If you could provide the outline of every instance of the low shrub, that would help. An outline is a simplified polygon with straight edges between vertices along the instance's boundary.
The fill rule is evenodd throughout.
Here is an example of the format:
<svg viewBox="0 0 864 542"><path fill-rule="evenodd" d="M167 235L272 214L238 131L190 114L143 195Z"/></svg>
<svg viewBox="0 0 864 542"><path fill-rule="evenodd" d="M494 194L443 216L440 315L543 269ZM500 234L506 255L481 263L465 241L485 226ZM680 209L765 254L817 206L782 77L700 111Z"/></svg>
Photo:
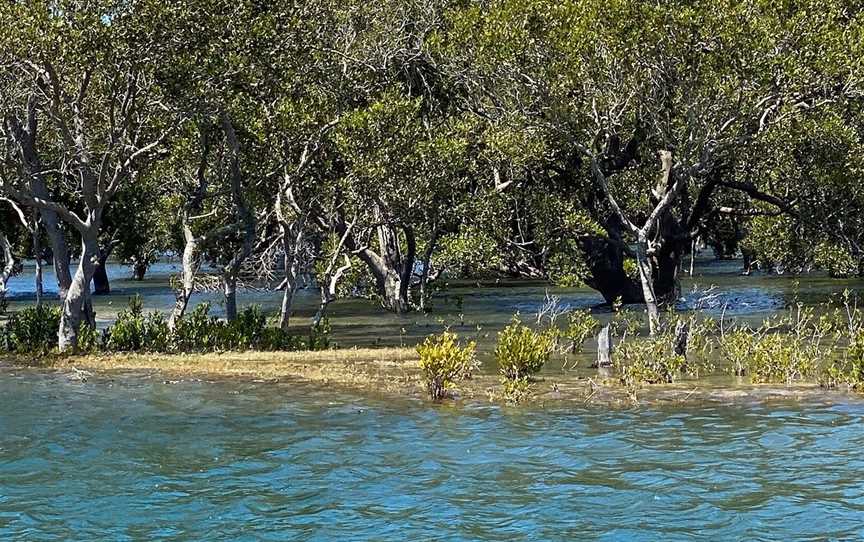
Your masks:
<svg viewBox="0 0 864 542"><path fill-rule="evenodd" d="M262 345L266 323L266 318L259 305L252 305L239 312L236 319L230 322L216 321L218 341L218 348L225 351L234 350L241 351L255 349Z"/></svg>
<svg viewBox="0 0 864 542"><path fill-rule="evenodd" d="M299 351L308 349L308 341L301 336L295 335L278 327L266 327L262 332L260 342L257 348L263 351Z"/></svg>
<svg viewBox="0 0 864 542"><path fill-rule="evenodd" d="M618 345L615 350L614 361L621 380L625 385L632 386L644 383L650 384L673 383L686 366L687 361L685 356L674 352L671 344L666 336L659 336L627 341Z"/></svg>
<svg viewBox="0 0 864 542"><path fill-rule="evenodd" d="M448 393L452 391L458 381L470 377L477 366L475 342L470 342L463 346L455 333L446 331L441 334L428 337L422 344L418 345L417 350L420 357L420 365L429 394L433 400L443 399Z"/></svg>
<svg viewBox="0 0 864 542"><path fill-rule="evenodd" d="M568 324L561 334L571 342L570 348L571 352L576 353L581 351L587 339L593 335L599 326L598 320L591 315L590 311L586 310L578 310L568 313Z"/></svg>
<svg viewBox="0 0 864 542"><path fill-rule="evenodd" d="M218 334L219 320L209 315L210 303L205 302L198 305L177 321L172 337L172 349L182 352L205 351L203 352L214 351L218 348L220 340Z"/></svg>
<svg viewBox="0 0 864 542"><path fill-rule="evenodd" d="M538 332L523 324L518 317L514 317L510 324L498 334L498 341L495 351L495 356L499 366L499 371L505 380L517 380L525 378L529 378L538 373L550 358L555 346L555 334L549 331Z"/></svg>
<svg viewBox="0 0 864 542"><path fill-rule="evenodd" d="M790 309L788 314L766 319L756 331L742 326L723 333L720 339L720 348L735 373L740 376L748 375L752 383L781 383L790 384L809 379L817 375L821 363L834 358L836 345L842 334L837 327L837 320L831 313L816 317L813 308L806 308L799 304Z"/></svg>
<svg viewBox="0 0 864 542"><path fill-rule="evenodd" d="M141 298L137 296L130 298L128 308L119 312L117 319L107 332L104 347L107 351L120 352L136 352L140 351L159 352L165 352L169 350L171 345L171 333L167 322L162 314L155 311L145 315Z"/></svg>
<svg viewBox="0 0 864 542"><path fill-rule="evenodd" d="M4 340L7 350L21 354L34 354L45 355L57 346L61 315L60 308L42 305L34 307L29 307L14 313L4 327Z"/></svg>
<svg viewBox="0 0 864 542"><path fill-rule="evenodd" d="M77 341L77 352L80 354L86 354L98 352L103 344L103 342L99 332L96 327L85 322L82 322L78 332Z"/></svg>
<svg viewBox="0 0 864 542"><path fill-rule="evenodd" d="M93 327L83 324L78 333L78 353L90 353L102 350L110 352L206 352L255 350L276 351L320 350L330 347L330 323L326 318L310 330L308 337L301 337L274 327L267 327L267 317L256 304L240 312L233 322L225 322L209 314L210 303L201 303L177 322L175 329L171 330L165 317L157 311L144 314L141 297L131 297L127 308L119 312L117 319L102 335ZM7 350L22 354L46 354L56 347L61 314L60 308L41 306L24 309L13 315L0 332L0 342Z"/></svg>
<svg viewBox="0 0 864 542"><path fill-rule="evenodd" d="M688 316L669 317L664 320L655 336L640 337L634 332L638 327L631 322L617 329L622 332L621 340L615 348L614 361L621 382L628 386L633 387L643 384L652 384L673 383L683 374L697 376L703 371L713 370L713 365L709 360L713 344L709 337L714 329L714 323L709 319L699 319L695 313Z"/></svg>
<svg viewBox="0 0 864 542"><path fill-rule="evenodd" d="M307 349L312 350L325 350L331 346L330 337L332 327L329 318L324 317L317 324L312 326L310 333Z"/></svg>

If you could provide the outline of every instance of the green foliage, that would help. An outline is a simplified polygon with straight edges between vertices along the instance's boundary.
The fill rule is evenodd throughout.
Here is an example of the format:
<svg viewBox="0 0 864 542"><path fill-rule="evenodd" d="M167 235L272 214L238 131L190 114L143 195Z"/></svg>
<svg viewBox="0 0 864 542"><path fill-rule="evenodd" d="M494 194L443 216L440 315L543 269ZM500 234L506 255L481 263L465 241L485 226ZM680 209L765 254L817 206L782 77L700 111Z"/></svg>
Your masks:
<svg viewBox="0 0 864 542"><path fill-rule="evenodd" d="M118 315L118 319L110 329L105 349L109 351L126 352L207 352L255 350L274 351L320 350L329 347L329 323L325 322L319 328L311 331L308 340L281 329L267 326L267 318L258 305L252 305L239 312L237 318L229 323L209 315L210 306L207 302L199 305L178 321L175 330L171 331L165 318L156 311L144 316L140 298L136 297L130 299L129 307Z"/></svg>
<svg viewBox="0 0 864 542"><path fill-rule="evenodd" d="M666 384L675 382L682 374L697 376L714 368L709 358L714 345L711 336L715 328L713 321L695 314L684 316L671 316L665 319L654 336L640 337L636 332L642 324L631 314L623 316L624 320L613 321L613 330L620 334L620 340L614 351L613 360L622 383L631 388L636 388L642 384Z"/></svg>
<svg viewBox="0 0 864 542"><path fill-rule="evenodd" d="M14 313L4 327L4 336L8 351L20 354L35 354L44 355L56 348L61 316L60 308L41 305L36 307L29 307Z"/></svg>
<svg viewBox="0 0 864 542"><path fill-rule="evenodd" d="M827 271L829 276L837 278L845 278L857 276L861 273L862 266L862 262L860 258L856 258L848 249L836 244L826 242L822 242L816 246L814 253L813 259L816 266Z"/></svg>
<svg viewBox="0 0 864 542"><path fill-rule="evenodd" d="M230 351L243 351L276 345L291 344L278 333L266 332L266 318L259 306L253 305L239 312L236 319L230 323L209 315L210 303L202 303L176 324L173 340L173 349L180 351L203 351L207 352ZM274 343L268 344L265 339Z"/></svg>
<svg viewBox="0 0 864 542"><path fill-rule="evenodd" d="M106 334L107 340L104 348L109 351L122 352L136 352L141 351L164 352L169 350L171 342L170 332L167 322L162 314L155 311L145 316L143 312L143 305L140 296L130 297L128 308L119 312L117 319Z"/></svg>
<svg viewBox="0 0 864 542"><path fill-rule="evenodd" d="M633 280L639 280L639 272L637 263L634 258L626 258L623 263L624 273Z"/></svg>
<svg viewBox="0 0 864 542"><path fill-rule="evenodd" d="M667 337L663 336L627 341L618 345L615 350L614 361L623 384L630 386L636 386L643 383L651 384L670 383L675 381L687 364L686 356L675 353Z"/></svg>
<svg viewBox="0 0 864 542"><path fill-rule="evenodd" d="M495 353L500 372L505 381L516 381L522 379L529 379L538 373L550 358L555 346L555 333L550 331L538 332L523 324L515 315L510 324L498 334L498 340Z"/></svg>
<svg viewBox="0 0 864 542"><path fill-rule="evenodd" d="M77 353L82 354L88 354L97 352L102 347L102 338L97 328L83 321L79 329L77 341Z"/></svg>
<svg viewBox="0 0 864 542"><path fill-rule="evenodd" d="M174 349L180 351L215 351L218 347L219 341L217 328L220 324L217 318L209 316L210 304L205 302L198 305L181 319L176 322L172 341Z"/></svg>
<svg viewBox="0 0 864 542"><path fill-rule="evenodd" d="M752 330L745 327L736 328L724 333L720 340L720 350L730 363L734 374L747 375L753 383L780 383L791 384L810 379L817 375L821 363L832 358L838 335L837 325L830 315L816 316L813 308L799 304L789 310L787 314L766 319L758 329Z"/></svg>
<svg viewBox="0 0 864 542"><path fill-rule="evenodd" d="M325 317L316 325L312 326L307 347L310 350L323 350L330 347L330 336L332 328L329 318Z"/></svg>
<svg viewBox="0 0 864 542"><path fill-rule="evenodd" d="M448 274L456 278L475 278L498 274L502 266L501 253L497 243L485 232L472 228L468 228L462 231L445 236L440 241L440 248L435 260L435 265L448 270Z"/></svg>
<svg viewBox="0 0 864 542"><path fill-rule="evenodd" d="M429 394L434 401L442 399L452 392L458 381L470 377L477 366L477 360L475 355L476 343L472 341L463 346L455 333L447 331L441 334L429 337L416 348L420 358L420 366Z"/></svg>
<svg viewBox="0 0 864 542"><path fill-rule="evenodd" d="M593 335L599 326L599 321L591 315L590 310L576 310L568 313L567 327L562 331L562 336L568 339L571 343L571 351L575 353L581 351L584 345L585 341Z"/></svg>

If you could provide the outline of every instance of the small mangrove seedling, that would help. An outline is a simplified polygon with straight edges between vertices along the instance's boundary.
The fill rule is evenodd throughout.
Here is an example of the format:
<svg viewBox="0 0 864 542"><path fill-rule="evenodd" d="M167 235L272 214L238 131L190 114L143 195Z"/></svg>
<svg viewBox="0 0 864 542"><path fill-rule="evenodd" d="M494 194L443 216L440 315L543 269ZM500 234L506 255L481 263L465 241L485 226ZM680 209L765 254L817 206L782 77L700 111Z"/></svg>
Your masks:
<svg viewBox="0 0 864 542"><path fill-rule="evenodd" d="M591 315L590 310L577 310L569 313L567 318L568 326L563 332L563 336L570 341L570 351L574 353L582 352L585 341L594 334L599 325L599 321Z"/></svg>
<svg viewBox="0 0 864 542"><path fill-rule="evenodd" d="M510 324L498 334L498 342L495 350L495 354L505 391L505 395L512 401L517 402L525 398L529 394L531 380L549 360L555 347L557 330L549 330L538 332L523 324L515 315Z"/></svg>
<svg viewBox="0 0 864 542"><path fill-rule="evenodd" d="M420 358L420 366L426 386L431 398L437 401L442 399L452 392L458 381L469 378L478 365L476 357L476 343L472 341L463 346L460 342L456 333L446 331L441 334L428 337L416 348Z"/></svg>

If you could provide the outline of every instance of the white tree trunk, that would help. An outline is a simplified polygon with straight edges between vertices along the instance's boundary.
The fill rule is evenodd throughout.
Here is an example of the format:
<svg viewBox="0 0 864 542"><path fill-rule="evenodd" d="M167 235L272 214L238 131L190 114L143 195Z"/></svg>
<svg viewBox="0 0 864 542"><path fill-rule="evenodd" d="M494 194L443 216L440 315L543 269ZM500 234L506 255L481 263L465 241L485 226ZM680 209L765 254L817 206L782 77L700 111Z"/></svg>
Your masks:
<svg viewBox="0 0 864 542"><path fill-rule="evenodd" d="M90 319L92 314L89 305L89 294L90 284L98 262L99 253L98 238L98 227L91 227L90 231L82 232L82 250L79 264L63 304L58 341L59 351L64 352L75 352L78 345L78 337L82 320L86 318Z"/></svg>
<svg viewBox="0 0 864 542"><path fill-rule="evenodd" d="M237 281L236 275L229 273L223 275L223 290L225 302L225 307L226 319L231 322L237 319L237 303L236 299Z"/></svg>
<svg viewBox="0 0 864 542"><path fill-rule="evenodd" d="M0 232L0 250L2 250L3 260L3 266L0 270L0 306L2 306L2 301L5 300L8 290L8 282L14 270L14 257L12 251L12 245L4 233Z"/></svg>
<svg viewBox="0 0 864 542"><path fill-rule="evenodd" d="M176 295L176 299L175 306L169 318L169 328L173 330L179 321L184 315L194 291L194 282L198 267L197 253L198 247L198 241L195 237L188 224L184 224L184 234L185 242L181 265L182 267L182 283Z"/></svg>
<svg viewBox="0 0 864 542"><path fill-rule="evenodd" d="M659 311L653 284L653 273L649 256L649 241L645 236L640 234L638 238L636 250L637 262L642 288L648 314L650 335L654 336L660 327Z"/></svg>
<svg viewBox="0 0 864 542"><path fill-rule="evenodd" d="M303 244L303 231L302 226L298 225L296 235L292 235L291 228L287 227L283 222L279 225L282 231L284 257L283 262L285 275L283 296L281 305L279 327L284 330L289 328L291 312L295 295L296 295L300 263L299 253Z"/></svg>

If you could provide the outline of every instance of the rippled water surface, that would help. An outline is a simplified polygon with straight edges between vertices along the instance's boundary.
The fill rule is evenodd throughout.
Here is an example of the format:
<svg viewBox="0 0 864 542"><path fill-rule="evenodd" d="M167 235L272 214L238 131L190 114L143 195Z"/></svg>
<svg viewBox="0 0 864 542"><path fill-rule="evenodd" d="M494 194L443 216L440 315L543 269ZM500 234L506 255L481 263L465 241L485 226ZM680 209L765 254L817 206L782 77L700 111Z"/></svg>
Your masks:
<svg viewBox="0 0 864 542"><path fill-rule="evenodd" d="M512 409L493 406L442 406L343 395L284 384L163 382L137 377L79 383L64 376L0 371L0 540L699 540L856 540L864 538L864 407L860 404L748 404L605 411L599 408Z"/></svg>

